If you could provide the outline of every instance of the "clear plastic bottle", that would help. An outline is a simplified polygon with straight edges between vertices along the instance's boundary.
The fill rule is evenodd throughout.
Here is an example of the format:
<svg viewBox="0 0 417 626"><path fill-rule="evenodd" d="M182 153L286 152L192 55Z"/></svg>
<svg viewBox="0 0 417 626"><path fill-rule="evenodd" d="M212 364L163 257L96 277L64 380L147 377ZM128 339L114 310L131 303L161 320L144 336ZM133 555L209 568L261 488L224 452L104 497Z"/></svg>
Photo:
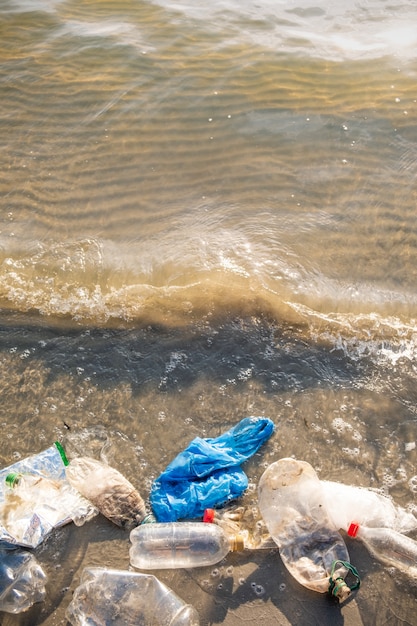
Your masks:
<svg viewBox="0 0 417 626"><path fill-rule="evenodd" d="M83 569L81 580L66 611L66 618L72 626L102 626L107 623L116 626L135 626L139 624L143 626L199 626L199 618L195 608L184 602L169 588L152 575L135 572L95 567Z"/></svg>
<svg viewBox="0 0 417 626"><path fill-rule="evenodd" d="M271 535L278 546L280 555L285 566L295 579L306 588L322 593L330 591L342 602L350 595L351 588L344 582L350 568L348 550L340 533L333 528L326 510L320 480L310 464L290 458L284 458L270 465L261 477L258 490L260 511ZM333 580L338 580L337 588L332 589L331 585Z"/></svg>
<svg viewBox="0 0 417 626"><path fill-rule="evenodd" d="M220 561L231 551L243 550L243 541L241 537L229 538L220 527L214 524L206 524L199 522L172 522L147 524L133 529L130 534L131 547L129 552L131 565L139 569L155 569L188 568L212 565Z"/></svg>
<svg viewBox="0 0 417 626"><path fill-rule="evenodd" d="M407 533L417 530L417 518L410 512L396 504L391 497L382 494L373 489L358 486L348 485L336 482L322 480L321 482L328 513L336 530L343 529L346 533L352 520L361 526L376 528L391 528L401 533Z"/></svg>
<svg viewBox="0 0 417 626"><path fill-rule="evenodd" d="M45 590L46 576L33 554L19 549L7 550L0 547L0 611L16 614L25 611L35 603L43 601L45 597Z"/></svg>
<svg viewBox="0 0 417 626"><path fill-rule="evenodd" d="M105 517L117 525L129 530L141 523L147 514L144 502L136 488L116 469L91 457L78 457L70 461L66 469L66 476L70 484L95 506Z"/></svg>
<svg viewBox="0 0 417 626"><path fill-rule="evenodd" d="M412 577L417 577L417 542L411 538L390 528L381 528L365 527L354 522L349 525L347 533L350 537L361 539L371 554L381 561L389 566L393 566Z"/></svg>

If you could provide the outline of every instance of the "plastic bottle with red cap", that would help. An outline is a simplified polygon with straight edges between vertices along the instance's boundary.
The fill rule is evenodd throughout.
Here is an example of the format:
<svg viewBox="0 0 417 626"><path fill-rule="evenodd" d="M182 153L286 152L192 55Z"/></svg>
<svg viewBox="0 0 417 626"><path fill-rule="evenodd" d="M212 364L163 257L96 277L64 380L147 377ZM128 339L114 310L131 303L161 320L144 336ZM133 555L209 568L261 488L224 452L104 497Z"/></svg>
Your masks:
<svg viewBox="0 0 417 626"><path fill-rule="evenodd" d="M173 522L169 523L155 523L143 525L133 529L130 534L131 547L129 552L130 562L134 567L145 570L179 568L188 568L212 565L222 560L229 552L244 550L243 540L240 536L230 537L216 524L205 524L201 522Z"/></svg>
<svg viewBox="0 0 417 626"><path fill-rule="evenodd" d="M359 538L366 546L371 554L387 565L395 567L401 571L413 577L417 577L417 542L408 536L389 528L382 527L378 528L368 527L352 522L349 526L347 532L348 536L355 538Z"/></svg>

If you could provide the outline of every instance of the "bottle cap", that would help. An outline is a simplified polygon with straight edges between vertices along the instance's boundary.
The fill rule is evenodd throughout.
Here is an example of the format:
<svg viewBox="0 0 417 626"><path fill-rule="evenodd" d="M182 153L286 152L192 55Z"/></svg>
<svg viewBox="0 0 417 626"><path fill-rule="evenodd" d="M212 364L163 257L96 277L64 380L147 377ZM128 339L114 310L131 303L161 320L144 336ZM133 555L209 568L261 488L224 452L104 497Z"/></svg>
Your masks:
<svg viewBox="0 0 417 626"><path fill-rule="evenodd" d="M209 509L205 509L203 516L203 522L211 523L214 521L215 513L214 509L208 508Z"/></svg>
<svg viewBox="0 0 417 626"><path fill-rule="evenodd" d="M244 545L244 539L242 535L235 535L231 540L231 551L243 551L245 546Z"/></svg>
<svg viewBox="0 0 417 626"><path fill-rule="evenodd" d="M7 486L12 488L16 486L18 483L20 479L21 475L20 473L12 472L6 476L5 481Z"/></svg>
<svg viewBox="0 0 417 626"><path fill-rule="evenodd" d="M347 531L348 536L355 538L356 537L359 530L359 524L357 523L352 522L349 526L348 530Z"/></svg>

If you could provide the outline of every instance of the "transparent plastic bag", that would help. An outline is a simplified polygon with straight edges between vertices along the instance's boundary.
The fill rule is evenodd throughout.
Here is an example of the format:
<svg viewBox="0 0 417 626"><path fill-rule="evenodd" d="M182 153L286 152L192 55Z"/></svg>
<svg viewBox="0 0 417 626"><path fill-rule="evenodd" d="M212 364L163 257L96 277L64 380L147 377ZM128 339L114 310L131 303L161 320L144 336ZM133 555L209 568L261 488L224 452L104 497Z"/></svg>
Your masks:
<svg viewBox="0 0 417 626"><path fill-rule="evenodd" d="M53 446L36 455L31 456L1 470L0 475L0 540L9 544L34 548L38 546L52 530L72 521L80 526L98 514L97 509L66 481L65 469L66 457L63 449L57 441Z"/></svg>
<svg viewBox="0 0 417 626"><path fill-rule="evenodd" d="M83 569L80 585L76 589L71 602L66 611L66 617L72 626L105 626L109 624L116 626L199 626L199 618L195 609L181 600L174 592L152 575L135 572L95 567Z"/></svg>

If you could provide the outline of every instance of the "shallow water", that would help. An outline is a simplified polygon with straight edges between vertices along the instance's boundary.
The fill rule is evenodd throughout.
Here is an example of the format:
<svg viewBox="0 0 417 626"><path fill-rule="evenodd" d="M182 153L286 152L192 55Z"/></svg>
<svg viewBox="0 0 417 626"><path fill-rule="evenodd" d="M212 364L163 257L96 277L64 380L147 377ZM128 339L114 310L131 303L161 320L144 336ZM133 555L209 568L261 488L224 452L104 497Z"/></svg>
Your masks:
<svg viewBox="0 0 417 626"><path fill-rule="evenodd" d="M417 230L415 217L417 161L415 7L400 2L248 1L220 0L204 5L183 1L3 0L0 10L0 196L0 285L1 467L62 440L70 452L100 455L126 474L146 499L152 481L194 436L216 437L247 415L267 415L277 424L274 436L245 466L251 486L243 501L256 507L256 484L266 465L291 454L311 463L323 479L379 488L416 513ZM364 581L354 600L340 610L323 597L303 589L290 579L276 553L234 556L214 571L163 572L160 578L198 608L203 624L261 620L263 624L413 624L417 583L375 562L357 543L347 545ZM49 575L48 600L25 615L0 617L1 624L65 624L64 612L84 565L128 566L127 535L100 518L82 528L64 527L37 551Z"/></svg>

